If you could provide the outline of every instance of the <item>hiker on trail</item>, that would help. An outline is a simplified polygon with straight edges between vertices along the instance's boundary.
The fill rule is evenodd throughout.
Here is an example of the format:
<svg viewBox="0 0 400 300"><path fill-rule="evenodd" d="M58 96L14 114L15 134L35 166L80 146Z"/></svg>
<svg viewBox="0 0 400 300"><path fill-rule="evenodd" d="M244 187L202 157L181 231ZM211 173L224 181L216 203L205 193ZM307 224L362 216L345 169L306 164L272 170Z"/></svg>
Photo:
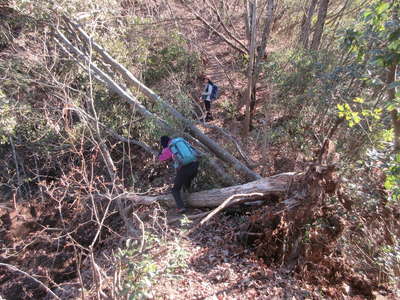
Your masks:
<svg viewBox="0 0 400 300"><path fill-rule="evenodd" d="M205 84L203 93L202 94L202 98L204 101L206 112L206 116L205 120L206 122L214 120L213 119L211 112L211 105L213 88L214 84L213 83L210 79L206 78L204 78L204 84Z"/></svg>
<svg viewBox="0 0 400 300"><path fill-rule="evenodd" d="M172 194L175 200L178 213L185 213L185 207L181 197L180 191L182 187L188 192L192 181L195 177L197 175L199 164L198 160L199 154L187 141L182 138L176 138L172 139L167 136L161 136L160 142L163 149L158 157L160 161L166 161L170 159L173 159L176 172Z"/></svg>

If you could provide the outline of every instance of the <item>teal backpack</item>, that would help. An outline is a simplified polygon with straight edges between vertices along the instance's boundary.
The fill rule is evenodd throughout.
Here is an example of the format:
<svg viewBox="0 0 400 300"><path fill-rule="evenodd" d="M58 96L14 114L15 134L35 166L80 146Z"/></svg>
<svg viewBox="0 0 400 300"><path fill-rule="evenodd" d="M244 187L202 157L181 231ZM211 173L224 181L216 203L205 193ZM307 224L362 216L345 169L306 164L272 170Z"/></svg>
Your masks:
<svg viewBox="0 0 400 300"><path fill-rule="evenodd" d="M195 161L197 161L197 157L198 155L195 149L193 149L191 145L186 141L182 138L178 137L173 139L172 140L168 146L173 154L174 158L177 163L176 167L184 165L186 165Z"/></svg>

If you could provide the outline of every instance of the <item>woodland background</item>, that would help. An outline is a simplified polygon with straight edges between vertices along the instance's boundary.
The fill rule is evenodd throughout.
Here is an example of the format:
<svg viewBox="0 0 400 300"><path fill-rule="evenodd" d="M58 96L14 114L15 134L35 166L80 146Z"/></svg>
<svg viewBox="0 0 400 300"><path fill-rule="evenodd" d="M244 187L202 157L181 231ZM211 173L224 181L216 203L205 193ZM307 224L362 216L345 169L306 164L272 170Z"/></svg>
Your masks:
<svg viewBox="0 0 400 300"><path fill-rule="evenodd" d="M399 208L400 192L400 102L398 66L400 59L399 1L371 0L304 0L300 1L248 0L118 0L58 1L0 0L0 256L0 296L6 299L281 299L394 299L399 296L400 256ZM258 202L230 206L204 224L197 221L210 211L205 208L191 208L187 217L180 217L163 201L142 202L137 200L168 194L174 174L172 168L157 162L160 135L183 136L203 153L200 170L192 188L202 202L208 190L232 186L288 172L285 189L257 198ZM203 104L200 99L205 75L220 86L221 97L212 104L214 122L202 122Z"/></svg>

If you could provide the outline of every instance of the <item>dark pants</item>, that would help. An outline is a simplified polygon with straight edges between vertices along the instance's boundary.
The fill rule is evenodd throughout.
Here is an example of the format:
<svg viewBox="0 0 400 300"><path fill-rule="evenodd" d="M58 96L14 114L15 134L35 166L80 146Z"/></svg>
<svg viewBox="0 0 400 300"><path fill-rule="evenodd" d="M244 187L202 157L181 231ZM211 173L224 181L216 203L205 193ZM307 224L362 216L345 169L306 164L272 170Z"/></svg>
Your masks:
<svg viewBox="0 0 400 300"><path fill-rule="evenodd" d="M212 118L211 109L211 101L204 100L205 107L207 115L206 114L206 118Z"/></svg>
<svg viewBox="0 0 400 300"><path fill-rule="evenodd" d="M195 177L197 175L199 164L199 162L193 162L191 163L183 166L178 169L177 172L174 182L174 186L172 190L172 194L176 202L177 207L180 208L184 208L184 204L181 197L180 191L183 186L187 189L189 189L192 181Z"/></svg>

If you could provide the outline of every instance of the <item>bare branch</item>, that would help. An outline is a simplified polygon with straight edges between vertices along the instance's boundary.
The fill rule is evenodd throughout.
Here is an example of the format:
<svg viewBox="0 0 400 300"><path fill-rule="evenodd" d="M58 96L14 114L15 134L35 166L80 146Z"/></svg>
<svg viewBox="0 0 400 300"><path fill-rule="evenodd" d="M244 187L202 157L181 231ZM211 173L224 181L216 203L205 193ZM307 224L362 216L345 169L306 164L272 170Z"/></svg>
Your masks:
<svg viewBox="0 0 400 300"><path fill-rule="evenodd" d="M244 43L242 42L232 34L230 30L226 27L226 25L221 16L218 10L215 6L210 4L209 1L206 0L206 2L211 9L213 10L216 15L218 20L222 27L231 39L232 39L237 43L247 52L248 52L248 50Z"/></svg>
<svg viewBox="0 0 400 300"><path fill-rule="evenodd" d="M23 271L12 265L11 265L4 263L0 263L0 266L3 266L8 268L14 271L16 271L23 274L24 275L30 278L41 285L43 287L56 299L60 299L61 300L54 292L43 283L39 280L27 273Z"/></svg>
<svg viewBox="0 0 400 300"><path fill-rule="evenodd" d="M253 198L259 196L263 196L263 194L261 193L252 193L248 194L237 194L233 195L228 198L220 205L216 208L206 217L202 220L201 219L200 225L203 225L218 213L228 206L230 206L236 202L235 200L240 199L242 200L248 198Z"/></svg>
<svg viewBox="0 0 400 300"><path fill-rule="evenodd" d="M237 46L230 40L221 33L216 29L201 16L188 5L183 1L180 2L199 20L207 27L213 32L216 34L230 46L234 49L241 53L245 55L248 53L247 49L245 50ZM242 43L239 45L242 46Z"/></svg>

